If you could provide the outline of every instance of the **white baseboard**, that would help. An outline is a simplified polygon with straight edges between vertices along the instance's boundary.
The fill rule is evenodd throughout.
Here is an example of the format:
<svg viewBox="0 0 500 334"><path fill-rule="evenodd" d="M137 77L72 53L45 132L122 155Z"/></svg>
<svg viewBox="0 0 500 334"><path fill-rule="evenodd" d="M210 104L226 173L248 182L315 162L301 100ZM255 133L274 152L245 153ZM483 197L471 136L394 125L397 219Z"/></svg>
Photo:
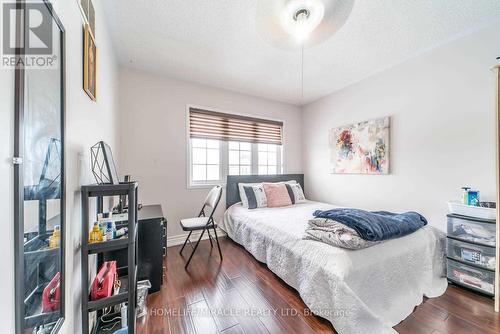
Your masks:
<svg viewBox="0 0 500 334"><path fill-rule="evenodd" d="M171 247L179 245L182 245L186 239L189 233L188 231L188 233L184 233L179 235L175 235L167 238L167 247ZM201 231L196 231L191 234L190 238L191 242L196 242L199 237L201 233ZM216 228L218 238L219 237L226 236L226 234L222 229L218 228ZM204 233L202 240L204 240L208 239L208 234ZM211 230L211 234L213 237L213 230Z"/></svg>

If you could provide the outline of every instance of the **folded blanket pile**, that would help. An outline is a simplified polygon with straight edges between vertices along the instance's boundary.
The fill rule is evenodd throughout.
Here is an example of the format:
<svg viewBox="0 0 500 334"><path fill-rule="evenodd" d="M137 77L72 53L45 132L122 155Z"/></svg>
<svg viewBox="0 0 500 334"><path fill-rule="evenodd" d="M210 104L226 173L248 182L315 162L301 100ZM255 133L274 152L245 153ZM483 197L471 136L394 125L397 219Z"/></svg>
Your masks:
<svg viewBox="0 0 500 334"><path fill-rule="evenodd" d="M306 231L305 239L310 239L326 243L331 245L337 247L355 250L369 247L378 243L362 239L355 230L343 224L330 219L320 218L314 218L309 221Z"/></svg>
<svg viewBox="0 0 500 334"><path fill-rule="evenodd" d="M333 209L324 211L318 210L312 214L317 218L322 218L329 219L342 224L356 231L362 239L369 241L381 241L404 236L412 233L426 225L427 221L423 216L415 212L409 212L398 214L382 211L375 211L371 212L358 209L343 208L345 209Z"/></svg>

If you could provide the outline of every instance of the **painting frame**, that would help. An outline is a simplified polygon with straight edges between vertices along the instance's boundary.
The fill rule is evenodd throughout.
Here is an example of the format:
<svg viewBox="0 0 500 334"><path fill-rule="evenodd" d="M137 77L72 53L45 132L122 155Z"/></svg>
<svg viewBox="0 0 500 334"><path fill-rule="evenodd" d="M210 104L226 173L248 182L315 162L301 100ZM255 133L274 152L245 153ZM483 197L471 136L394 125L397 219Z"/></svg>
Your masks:
<svg viewBox="0 0 500 334"><path fill-rule="evenodd" d="M94 39L95 39L96 35L95 18L95 10L93 5L92 0L89 0L88 14L87 18L87 22L90 26Z"/></svg>
<svg viewBox="0 0 500 334"><path fill-rule="evenodd" d="M95 17L95 11L92 0L76 0L79 9L81 14L82 20L84 25L88 23L95 39L96 36Z"/></svg>
<svg viewBox="0 0 500 334"><path fill-rule="evenodd" d="M331 174L383 175L387 175L391 173L390 164L391 120L391 116L387 116L345 125L329 129L329 149L330 163L329 170Z"/></svg>
<svg viewBox="0 0 500 334"><path fill-rule="evenodd" d="M90 0L76 0L81 13L85 23L88 23L87 18L88 18L88 14L89 4Z"/></svg>
<svg viewBox="0 0 500 334"><path fill-rule="evenodd" d="M83 56L84 60L83 73L84 71L83 80L83 86L84 90L87 94L93 101L97 101L97 73L98 51L95 41L94 37L90 28L90 24L86 24L84 31L84 49Z"/></svg>

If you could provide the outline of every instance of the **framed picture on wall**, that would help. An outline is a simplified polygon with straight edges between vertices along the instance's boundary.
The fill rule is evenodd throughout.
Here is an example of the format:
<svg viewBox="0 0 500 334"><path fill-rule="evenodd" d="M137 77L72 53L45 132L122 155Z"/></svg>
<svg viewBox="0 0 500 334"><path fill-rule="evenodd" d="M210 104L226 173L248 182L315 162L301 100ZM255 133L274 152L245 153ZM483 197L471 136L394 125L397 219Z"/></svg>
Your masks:
<svg viewBox="0 0 500 334"><path fill-rule="evenodd" d="M77 0L79 7L80 11L85 22L87 23L88 15L89 4L90 0Z"/></svg>
<svg viewBox="0 0 500 334"><path fill-rule="evenodd" d="M83 81L84 90L93 101L96 101L97 97L97 49L94 37L90 28L89 24L86 24L84 34L84 55L83 53L84 61L84 83Z"/></svg>
<svg viewBox="0 0 500 334"><path fill-rule="evenodd" d="M87 19L88 19L88 23L90 26L90 28L94 38L96 37L95 22L95 10L93 4L91 0L89 0L88 14Z"/></svg>
<svg viewBox="0 0 500 334"><path fill-rule="evenodd" d="M92 31L94 38L96 37L95 20L95 10L93 5L92 0L76 0L81 13L84 24L89 24L90 26L90 30Z"/></svg>
<svg viewBox="0 0 500 334"><path fill-rule="evenodd" d="M389 153L390 117L384 117L377 119L371 120L334 128L330 130L330 169L331 173L340 174L389 174Z"/></svg>

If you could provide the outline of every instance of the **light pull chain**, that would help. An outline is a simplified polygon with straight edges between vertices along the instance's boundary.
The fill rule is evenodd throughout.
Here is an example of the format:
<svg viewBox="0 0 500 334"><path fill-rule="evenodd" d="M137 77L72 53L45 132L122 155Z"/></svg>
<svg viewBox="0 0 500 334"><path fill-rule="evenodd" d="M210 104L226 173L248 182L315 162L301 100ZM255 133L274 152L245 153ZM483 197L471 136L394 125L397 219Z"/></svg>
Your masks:
<svg viewBox="0 0 500 334"><path fill-rule="evenodd" d="M302 42L301 49L301 103L305 102L304 101L304 45Z"/></svg>

